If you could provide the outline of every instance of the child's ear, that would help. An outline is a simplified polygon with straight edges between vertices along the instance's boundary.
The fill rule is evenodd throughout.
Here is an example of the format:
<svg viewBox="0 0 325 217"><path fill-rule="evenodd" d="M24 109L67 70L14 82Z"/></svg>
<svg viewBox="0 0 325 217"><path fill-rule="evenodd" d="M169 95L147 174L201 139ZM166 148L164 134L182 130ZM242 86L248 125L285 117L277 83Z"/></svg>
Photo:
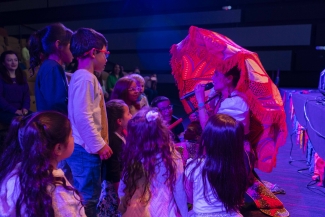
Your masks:
<svg viewBox="0 0 325 217"><path fill-rule="evenodd" d="M54 44L57 50L58 48L59 50L60 44L60 40L56 40Z"/></svg>
<svg viewBox="0 0 325 217"><path fill-rule="evenodd" d="M122 124L122 120L120 118L116 120L117 124L120 126Z"/></svg>
<svg viewBox="0 0 325 217"><path fill-rule="evenodd" d="M57 143L54 148L54 154L58 156L62 155L63 149L62 144L61 143Z"/></svg>

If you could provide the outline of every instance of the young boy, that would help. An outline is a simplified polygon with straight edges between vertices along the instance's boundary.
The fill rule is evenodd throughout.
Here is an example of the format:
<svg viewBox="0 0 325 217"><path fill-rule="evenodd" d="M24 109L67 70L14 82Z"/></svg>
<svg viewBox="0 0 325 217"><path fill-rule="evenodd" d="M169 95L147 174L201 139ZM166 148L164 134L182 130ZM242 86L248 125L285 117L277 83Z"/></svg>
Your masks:
<svg viewBox="0 0 325 217"><path fill-rule="evenodd" d="M141 75L137 74L131 74L130 77L135 79L138 87L140 91L140 94L138 100L139 105L140 103L140 108L144 107L145 106L149 106L148 100L144 92L145 81L143 77Z"/></svg>
<svg viewBox="0 0 325 217"><path fill-rule="evenodd" d="M107 159L112 155L112 151L108 144L108 132L107 119L102 89L93 71L103 71L109 54L107 50L107 41L103 35L92 29L85 28L81 28L72 34L70 49L73 56L78 62L78 68L73 74L70 82L68 94L68 116L71 122L75 146L73 154L66 160L71 169L73 177L73 184L81 193L87 217L96 216L96 207L100 195L101 185L101 159Z"/></svg>

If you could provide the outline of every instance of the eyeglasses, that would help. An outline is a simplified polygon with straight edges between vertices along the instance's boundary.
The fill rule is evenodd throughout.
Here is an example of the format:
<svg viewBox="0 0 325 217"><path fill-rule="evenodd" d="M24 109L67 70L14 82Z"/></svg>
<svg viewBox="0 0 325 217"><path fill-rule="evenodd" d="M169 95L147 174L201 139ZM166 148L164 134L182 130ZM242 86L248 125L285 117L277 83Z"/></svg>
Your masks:
<svg viewBox="0 0 325 217"><path fill-rule="evenodd" d="M109 51L103 50L95 49L96 51L104 53L107 59L109 57L110 53Z"/></svg>
<svg viewBox="0 0 325 217"><path fill-rule="evenodd" d="M94 49L98 52L100 52L104 53L106 58L108 58L110 54L110 52L109 51L97 49L94 48L92 49L88 51L83 54L83 57L87 56L90 52Z"/></svg>
<svg viewBox="0 0 325 217"><path fill-rule="evenodd" d="M166 107L162 108L157 108L162 112L169 111L173 109L173 105L171 104Z"/></svg>
<svg viewBox="0 0 325 217"><path fill-rule="evenodd" d="M133 92L137 92L135 91L139 92L140 90L140 88L138 87L133 88L135 87L131 88L129 88L128 91Z"/></svg>

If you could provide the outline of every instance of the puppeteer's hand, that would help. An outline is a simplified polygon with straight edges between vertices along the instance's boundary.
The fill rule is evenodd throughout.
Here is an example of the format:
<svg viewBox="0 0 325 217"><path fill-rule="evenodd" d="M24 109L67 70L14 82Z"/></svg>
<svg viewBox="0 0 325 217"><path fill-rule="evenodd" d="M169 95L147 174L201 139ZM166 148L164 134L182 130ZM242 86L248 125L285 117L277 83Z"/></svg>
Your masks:
<svg viewBox="0 0 325 217"><path fill-rule="evenodd" d="M205 84L197 84L194 89L195 93L195 96L198 103L204 103L205 99L205 92L204 94L205 88Z"/></svg>
<svg viewBox="0 0 325 217"><path fill-rule="evenodd" d="M103 148L98 151L97 153L100 157L101 160L105 160L109 158L110 158L113 153L113 152L110 147L106 144Z"/></svg>

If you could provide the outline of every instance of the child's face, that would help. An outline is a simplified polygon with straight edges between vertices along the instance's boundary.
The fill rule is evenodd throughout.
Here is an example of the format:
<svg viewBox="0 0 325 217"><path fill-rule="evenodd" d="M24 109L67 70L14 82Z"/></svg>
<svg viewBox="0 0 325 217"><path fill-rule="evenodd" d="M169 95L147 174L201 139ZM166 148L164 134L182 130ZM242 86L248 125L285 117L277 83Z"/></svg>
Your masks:
<svg viewBox="0 0 325 217"><path fill-rule="evenodd" d="M70 50L70 42L68 45L64 46L60 46L60 56L63 63L67 65L72 62L73 58L72 54Z"/></svg>
<svg viewBox="0 0 325 217"><path fill-rule="evenodd" d="M125 104L123 107L123 116L124 117L120 118L120 126L124 129L128 128L127 127L128 121L132 118L132 114L130 112L129 107Z"/></svg>
<svg viewBox="0 0 325 217"><path fill-rule="evenodd" d="M139 89L140 94L144 93L144 82L140 81L139 82L138 80L137 85Z"/></svg>
<svg viewBox="0 0 325 217"><path fill-rule="evenodd" d="M134 82L133 81L131 85L128 89L128 100L132 102L136 102L139 96L139 89L136 83Z"/></svg>
<svg viewBox="0 0 325 217"><path fill-rule="evenodd" d="M64 150L63 151L61 156L61 160L65 159L69 157L70 157L73 152L74 148L74 137L72 135L72 130L71 130L65 147L64 146L62 147L66 149Z"/></svg>
<svg viewBox="0 0 325 217"><path fill-rule="evenodd" d="M105 53L106 52L98 52L95 54L94 65L94 71L97 71L102 72L105 68L105 67L107 60ZM102 46L104 47L100 50L103 51L107 51L107 50L106 46Z"/></svg>
<svg viewBox="0 0 325 217"><path fill-rule="evenodd" d="M172 119L172 117L173 111L172 106L169 100L164 101L160 102L157 105L157 106L161 113L164 120L165 121L168 123L170 123Z"/></svg>

